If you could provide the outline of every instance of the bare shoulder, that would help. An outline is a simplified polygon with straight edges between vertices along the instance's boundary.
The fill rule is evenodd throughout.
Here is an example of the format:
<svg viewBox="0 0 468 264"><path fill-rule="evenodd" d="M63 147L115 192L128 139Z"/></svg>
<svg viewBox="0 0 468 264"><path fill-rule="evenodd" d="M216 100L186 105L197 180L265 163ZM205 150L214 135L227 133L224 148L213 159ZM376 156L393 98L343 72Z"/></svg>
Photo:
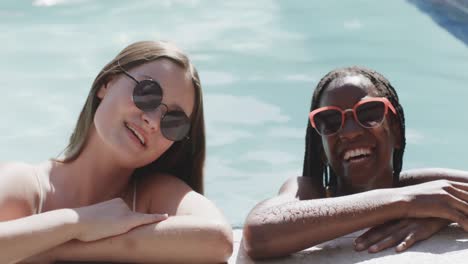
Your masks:
<svg viewBox="0 0 468 264"><path fill-rule="evenodd" d="M175 176L169 174L159 173L145 177L138 185L142 188L142 198L148 202L148 211L152 213L167 213L170 215L195 215L203 217L208 217L214 219L224 219L223 215L215 205L208 199L195 191L183 181Z"/></svg>
<svg viewBox="0 0 468 264"><path fill-rule="evenodd" d="M11 162L7 163L0 163L0 188L2 189L2 193L11 189L17 190L26 189L32 185L37 186L36 181L34 166L25 163L15 162Z"/></svg>
<svg viewBox="0 0 468 264"><path fill-rule="evenodd" d="M167 196L171 197L182 196L193 190L184 182L175 176L169 174L163 173L155 173L157 174L147 175L143 176L138 183L138 185L141 195L148 195L152 197L156 197Z"/></svg>
<svg viewBox="0 0 468 264"><path fill-rule="evenodd" d="M297 199L302 200L314 199L323 197L323 187L321 186L315 181L310 177L300 176L296 176L288 179L280 188L279 195L283 196L287 196L294 197Z"/></svg>
<svg viewBox="0 0 468 264"><path fill-rule="evenodd" d="M29 164L16 162L0 163L0 221L8 220L26 216L31 214L36 211L39 198L39 190L36 176L35 175L35 167Z"/></svg>

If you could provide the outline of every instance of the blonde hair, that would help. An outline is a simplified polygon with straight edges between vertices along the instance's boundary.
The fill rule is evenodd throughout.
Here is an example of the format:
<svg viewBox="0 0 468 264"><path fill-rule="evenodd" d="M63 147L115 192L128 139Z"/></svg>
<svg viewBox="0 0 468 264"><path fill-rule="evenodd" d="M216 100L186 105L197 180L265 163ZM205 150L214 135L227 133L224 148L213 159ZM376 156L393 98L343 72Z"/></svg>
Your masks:
<svg viewBox="0 0 468 264"><path fill-rule="evenodd" d="M76 126L64 151L64 158L62 162L70 162L76 159L82 151L85 145L91 127L93 123L95 113L100 103L97 93L100 88L118 74L122 74L123 70L129 71L133 68L143 64L163 58L169 59L183 68L190 74L195 90L195 99L194 108L191 115L191 129L189 133L189 139L176 142L162 155L158 159L144 167L135 170L134 176L145 175L149 173L160 172L169 173L181 179L199 193L203 193L203 170L206 150L205 143L205 132L202 97L201 83L197 71L184 53L172 44L166 42L156 41L142 41L131 44L125 48L99 72L93 83L85 104L79 116Z"/></svg>

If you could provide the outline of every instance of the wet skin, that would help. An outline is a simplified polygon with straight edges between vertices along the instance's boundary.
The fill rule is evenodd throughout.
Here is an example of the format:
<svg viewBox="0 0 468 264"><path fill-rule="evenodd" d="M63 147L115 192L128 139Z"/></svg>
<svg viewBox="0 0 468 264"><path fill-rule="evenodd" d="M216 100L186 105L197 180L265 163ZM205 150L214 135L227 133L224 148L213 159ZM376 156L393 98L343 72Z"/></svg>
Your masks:
<svg viewBox="0 0 468 264"><path fill-rule="evenodd" d="M392 187L393 183L393 156L394 150L400 146L398 132L398 123L395 116L390 117L393 113L388 112L382 125L374 128L365 128L355 121L352 112L346 112L344 125L339 132L330 136L322 136L322 141L325 158L338 179L337 194L342 195L354 193L380 188L385 188ZM323 92L320 101L319 107L326 106L337 106L344 110L353 108L356 103L365 98L372 97L381 97L378 91L375 87L366 77L360 76L349 76L333 80ZM370 150L370 154L363 157L349 160L344 160L344 154L348 151L355 149L363 149Z"/></svg>

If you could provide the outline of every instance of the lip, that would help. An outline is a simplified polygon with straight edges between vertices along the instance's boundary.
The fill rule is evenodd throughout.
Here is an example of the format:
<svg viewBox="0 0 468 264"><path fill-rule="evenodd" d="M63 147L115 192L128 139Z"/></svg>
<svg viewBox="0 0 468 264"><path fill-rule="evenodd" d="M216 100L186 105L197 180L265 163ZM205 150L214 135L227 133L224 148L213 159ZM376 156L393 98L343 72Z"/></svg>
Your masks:
<svg viewBox="0 0 468 264"><path fill-rule="evenodd" d="M134 124L129 122L125 122L125 126L128 131L131 135L133 140L137 141L140 146L145 147L148 145L148 138L146 133L143 129L138 126ZM130 127L137 132L143 137L145 144L142 144L139 138L133 133L129 127Z"/></svg>

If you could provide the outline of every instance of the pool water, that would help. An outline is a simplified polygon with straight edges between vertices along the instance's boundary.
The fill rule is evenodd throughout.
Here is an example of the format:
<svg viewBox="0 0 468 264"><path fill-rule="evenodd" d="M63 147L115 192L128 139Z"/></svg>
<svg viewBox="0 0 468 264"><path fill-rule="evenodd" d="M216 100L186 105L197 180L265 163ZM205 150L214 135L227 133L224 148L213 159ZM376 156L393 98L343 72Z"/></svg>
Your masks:
<svg viewBox="0 0 468 264"><path fill-rule="evenodd" d="M206 195L220 207L234 226L241 226L249 210L258 202L276 194L284 179L301 174L304 149L305 130L311 95L319 79L333 68L350 65L364 65L383 73L398 91L406 115L407 129L407 146L403 168L432 167L449 167L468 170L467 108L468 90L468 45L436 17L417 1L330 0L326 1L295 0L289 1L257 0L216 1L200 0L125 1L97 0L49 0L0 2L0 67L1 111L0 161L17 160L36 162L59 155L65 146L95 76L102 67L125 46L134 41L150 39L171 40L188 52L200 72L204 93L207 134Z"/></svg>

